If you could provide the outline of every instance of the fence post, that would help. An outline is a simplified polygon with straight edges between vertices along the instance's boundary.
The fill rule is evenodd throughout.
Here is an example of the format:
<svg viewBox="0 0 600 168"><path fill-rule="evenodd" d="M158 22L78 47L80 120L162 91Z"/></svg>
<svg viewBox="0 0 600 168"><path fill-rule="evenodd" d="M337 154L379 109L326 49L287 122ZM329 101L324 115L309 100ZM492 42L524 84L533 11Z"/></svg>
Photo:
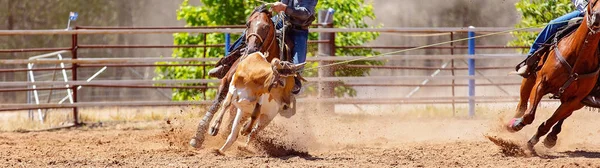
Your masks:
<svg viewBox="0 0 600 168"><path fill-rule="evenodd" d="M228 49L230 48L230 38L231 40L230 35L230 33L225 33L225 56L229 54L228 51L229 53Z"/></svg>
<svg viewBox="0 0 600 168"><path fill-rule="evenodd" d="M475 102L474 98L475 94L475 79L471 78L468 83L469 89L468 95L469 97L469 117L473 117L475 114ZM475 38L474 40L475 32L472 30L476 27L470 26L469 27L468 38L469 36L468 44L468 55L470 56L474 56L475 52ZM475 73L475 61L472 57L468 59L468 73L470 77L474 77Z"/></svg>
<svg viewBox="0 0 600 168"><path fill-rule="evenodd" d="M453 78L451 83L452 83L451 89L452 91L452 115L454 118L456 114L455 91L455 85L456 83L454 78ZM451 71L452 77L455 77L455 70L454 59L451 59ZM450 43L451 48L450 51L451 55L454 55L454 52L455 46L453 42ZM454 32L450 32L450 41L454 41Z"/></svg>
<svg viewBox="0 0 600 168"><path fill-rule="evenodd" d="M76 84L75 86L74 84L73 86L71 86L73 102L75 105L75 107L73 107L73 113L74 125L78 125L81 124L79 120L78 114L77 99L77 93L78 93ZM72 58L73 60L77 60L77 54L78 44L77 39L78 35L77 34L73 34L72 37L72 46L71 50L72 54ZM72 81L76 82L77 80L77 63L72 63ZM77 27L74 28L77 29Z"/></svg>
<svg viewBox="0 0 600 168"><path fill-rule="evenodd" d="M319 41L329 41L326 43L319 43L318 48L318 52L317 56L322 57L327 57L335 55L335 33L319 33ZM331 82L318 81L318 98L321 99L333 98L334 94L334 87ZM328 10L323 10L319 11L318 17L318 22L321 28L333 28L333 9ZM318 76L320 80L324 77L330 77L334 75L333 67L322 67L318 69ZM335 108L334 104L319 102L318 107L319 111L329 113L334 113ZM319 66L325 65L331 62L325 61L320 61Z"/></svg>

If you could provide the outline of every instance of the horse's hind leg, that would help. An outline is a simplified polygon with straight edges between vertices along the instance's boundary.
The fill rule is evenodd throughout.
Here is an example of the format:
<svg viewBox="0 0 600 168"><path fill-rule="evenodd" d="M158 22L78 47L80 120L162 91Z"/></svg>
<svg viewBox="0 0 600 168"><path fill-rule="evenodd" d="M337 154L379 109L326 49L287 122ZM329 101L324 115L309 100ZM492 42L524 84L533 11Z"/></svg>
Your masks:
<svg viewBox="0 0 600 168"><path fill-rule="evenodd" d="M523 117L524 114L527 108L529 98L534 85L535 85L536 78L535 75L531 75L527 78L523 78L520 90L520 98L514 118L518 118Z"/></svg>
<svg viewBox="0 0 600 168"><path fill-rule="evenodd" d="M540 125L536 133L528 142L528 146L531 151L533 151L533 146L538 143L540 137L541 137L547 134L551 127L555 125L557 122L565 119L570 116L573 112L574 111L579 109L583 107L583 105L578 101L569 101L571 102L566 102L560 105L559 107L550 118Z"/></svg>
<svg viewBox="0 0 600 168"><path fill-rule="evenodd" d="M507 127L508 131L513 132L520 131L523 127L532 123L534 119L537 108L541 100L546 93L546 89L544 85L544 79L538 79L533 87L536 90L531 91L529 97L529 102L532 102L531 103L525 114L522 117L518 118L513 118L509 123Z"/></svg>
<svg viewBox="0 0 600 168"><path fill-rule="evenodd" d="M546 136L544 141L543 143L546 148L553 148L556 144L558 138L557 135L561 132L561 128L563 123L566 118L559 121L553 127L551 132Z"/></svg>

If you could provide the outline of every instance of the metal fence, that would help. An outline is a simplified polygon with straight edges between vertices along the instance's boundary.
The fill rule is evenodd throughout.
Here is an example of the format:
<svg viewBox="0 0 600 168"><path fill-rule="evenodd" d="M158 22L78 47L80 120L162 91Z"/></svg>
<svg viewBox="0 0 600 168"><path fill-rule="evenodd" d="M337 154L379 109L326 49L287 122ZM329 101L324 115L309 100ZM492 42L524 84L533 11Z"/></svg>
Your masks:
<svg viewBox="0 0 600 168"><path fill-rule="evenodd" d="M458 36L468 34L470 38L480 34L507 32L513 28L334 28L329 24L314 28L309 31L320 33L320 39L308 42L319 45L318 56L308 58L308 62L317 62L320 67L317 76L307 78L309 82L317 84L319 93L317 99L302 99L298 102L315 102L333 104L440 104L474 103L515 102L515 95L497 96L475 96L475 86L489 87L511 86L515 88L519 85L519 78L515 76L476 74L476 70L510 70L514 66L475 66L475 60L518 60L524 57L513 50L527 48L526 46L514 47L503 45L475 45L475 38L459 40L469 41L468 45L458 45ZM241 33L243 26L195 27L86 27L82 26L72 30L1 30L0 35L5 36L40 35L71 35L71 46L59 48L40 48L0 49L0 53L29 52L55 52L48 55L60 53L70 53L71 58L51 59L12 59L0 60L0 64L17 65L62 65L56 67L0 69L0 73L62 71L65 81L0 81L0 92L27 92L34 93L41 90L67 90L67 97L72 103L44 103L37 100L35 104L0 104L0 111L5 111L59 108L73 108L74 123L79 123L78 108L83 107L112 106L177 106L210 104L211 100L189 101L130 101L108 102L79 102L77 97L86 96L78 94L77 88L84 87L154 88L176 88L205 90L215 88L207 85L197 86L180 86L186 83L204 84L220 82L212 79L174 80L79 80L77 74L82 68L93 67L145 67L168 66L213 66L217 58L166 58L150 57L142 59L132 58L81 58L78 54L78 49L137 48L197 48L224 47L228 44L207 45L144 45L82 44L78 42L78 36L94 34L167 34L183 32L203 34L214 33ZM452 42L443 45L423 47L417 46L335 46L335 34L345 32L373 32L407 34L433 34L437 36L447 36ZM414 91L427 87L440 87L451 88L452 94L448 96L417 98L409 96L396 98L333 98L333 87L340 85L355 87L411 87ZM423 55L395 54L368 57L362 56L335 56L335 49L360 49L358 48L397 50L418 48L423 49L448 50L450 54ZM431 75L342 77L335 77L333 72L339 68L367 68L385 70L434 71ZM448 60L441 67L421 66L371 65L349 65L325 66L333 63L355 59L387 61L402 60ZM475 54L474 50L485 50L487 49L514 49L506 54ZM469 96L457 96L454 88L468 87ZM155 63L168 61L179 62L194 61L203 63L159 64ZM467 60L468 67L454 66L457 60ZM447 84L429 84L431 80L452 81ZM451 76L438 76L439 71L451 71ZM422 81L416 84L407 84L396 81ZM469 50L468 54L458 54L454 51ZM475 84L479 79L490 82L485 84ZM468 70L468 74L460 74L455 72ZM455 81L468 81L465 85ZM71 79L66 79L68 71ZM504 82L491 82L498 79Z"/></svg>

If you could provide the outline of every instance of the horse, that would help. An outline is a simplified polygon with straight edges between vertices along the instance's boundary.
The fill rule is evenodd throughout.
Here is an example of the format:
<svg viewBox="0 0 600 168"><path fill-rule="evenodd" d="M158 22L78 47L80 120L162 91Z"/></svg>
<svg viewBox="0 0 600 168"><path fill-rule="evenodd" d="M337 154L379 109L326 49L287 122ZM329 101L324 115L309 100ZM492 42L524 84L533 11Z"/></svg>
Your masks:
<svg viewBox="0 0 600 168"><path fill-rule="evenodd" d="M538 142L540 138L548 133L552 126L552 131L547 135L543 143L545 147L550 148L555 146L564 120L570 116L574 111L581 109L584 105L581 101L591 92L596 85L600 68L598 53L598 42L600 42L600 6L597 2L600 0L591 0L588 5L583 21L574 32L555 42L547 52L542 55L542 59L537 66L542 68L537 72L523 79L520 90L520 98L514 118L511 119L506 127L509 132L516 132L533 122L537 108L543 96L550 93L554 94L554 98L560 99L560 105L549 119L540 125L532 138L526 143L529 150L535 153L533 148Z"/></svg>
<svg viewBox="0 0 600 168"><path fill-rule="evenodd" d="M272 17L272 12L266 5L262 5L254 9L254 10L247 19L245 36L246 46L243 55L256 52L267 53L266 61L270 62L274 59L280 57L280 49L276 35L275 25L271 19ZM191 139L190 144L192 147L199 148L204 140L204 135L207 131L209 122L211 121L215 113L219 109L229 90L229 86L231 82L237 66L241 59L237 59L232 65L231 69L229 69L226 75L221 79L216 98L211 105L198 125L196 133ZM210 132L212 136L216 135L216 130Z"/></svg>

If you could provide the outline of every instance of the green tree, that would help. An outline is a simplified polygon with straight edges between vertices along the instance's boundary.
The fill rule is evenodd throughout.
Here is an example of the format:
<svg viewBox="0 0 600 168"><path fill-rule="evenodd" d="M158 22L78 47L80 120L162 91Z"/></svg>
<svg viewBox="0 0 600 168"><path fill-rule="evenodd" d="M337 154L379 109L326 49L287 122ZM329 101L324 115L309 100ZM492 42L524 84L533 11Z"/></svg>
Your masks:
<svg viewBox="0 0 600 168"><path fill-rule="evenodd" d="M226 3L218 0L200 0L203 5L199 6L194 6L189 4L189 0L185 0L177 11L178 19L186 21L187 26L207 26L230 25L244 25L247 17L255 7L262 3L254 0L231 0ZM334 25L337 27L343 27L362 28L369 27L364 21L365 18L371 19L375 18L373 11L372 3L365 3L361 1L347 0L331 0L327 1L320 1L316 10L332 8L337 10L334 16ZM157 75L156 80L167 79L196 79L209 78L203 75L205 70L201 67L160 67L156 69ZM180 48L173 51L172 57L177 58L214 57L222 57L224 53L224 48L207 48L206 51L202 48ZM373 40L380 34L377 33L336 33L336 45L360 45ZM202 94L200 90L186 89L173 89L173 100L208 99L213 98L216 92L215 90L210 90L205 93L206 97ZM174 45L203 44L205 39L204 34L176 33L174 36ZM368 49L338 49L335 54L340 56L347 55L366 55L368 56L378 54ZM335 73L336 76L360 76L368 73L368 69L338 69ZM206 34L206 44L220 44L224 43L224 35L218 33ZM340 86L336 87L336 96L348 95L353 96L357 93L351 88ZM357 61L352 64L381 64L381 62L371 61ZM308 56L314 56L316 52L316 46L309 45L309 51ZM316 70L307 70L304 76L315 76ZM318 38L317 33L311 33L309 39L314 40ZM239 35L232 35L232 39L237 39ZM164 64L173 64L176 62L165 62ZM274 2L277 0L266 0L266 2ZM313 67L317 65L313 63L308 66ZM187 84L191 86L199 84ZM309 89L309 92L315 89Z"/></svg>
<svg viewBox="0 0 600 168"><path fill-rule="evenodd" d="M570 0L521 0L514 5L522 17L521 22L516 25L517 28L538 27L542 27L549 22L554 19L567 13L571 12L575 10ZM537 36L538 33L534 32L513 32L512 35L518 38L508 43L511 46L527 46L531 45ZM523 50L523 52L527 52L529 50Z"/></svg>

